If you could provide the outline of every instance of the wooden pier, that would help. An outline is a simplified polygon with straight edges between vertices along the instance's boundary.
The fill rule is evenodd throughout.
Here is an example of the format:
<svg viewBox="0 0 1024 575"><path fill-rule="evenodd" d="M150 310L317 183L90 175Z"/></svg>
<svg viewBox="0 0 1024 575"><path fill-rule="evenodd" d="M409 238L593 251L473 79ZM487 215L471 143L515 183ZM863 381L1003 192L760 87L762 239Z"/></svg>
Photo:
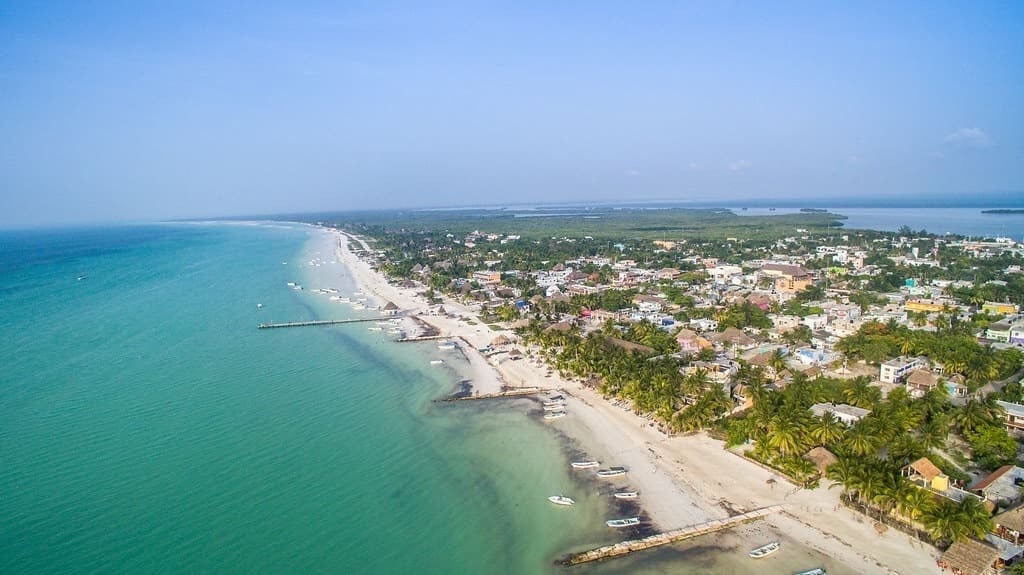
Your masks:
<svg viewBox="0 0 1024 575"><path fill-rule="evenodd" d="M552 392L556 390L532 387L520 388L512 389L496 393L491 393L475 395L459 396L455 396L437 400L439 402L448 402L505 398L526 396Z"/></svg>
<svg viewBox="0 0 1024 575"><path fill-rule="evenodd" d="M400 338L394 341L403 343L406 342L412 342L425 341L436 340L451 339L450 336L444 335L440 335L436 334L434 335L416 336Z"/></svg>
<svg viewBox="0 0 1024 575"><path fill-rule="evenodd" d="M566 566L619 557L634 552L648 549L723 530L739 524L761 519L767 515L782 511L782 506L776 505L759 509L731 517L707 522L635 540L624 541L617 544L577 553L571 554L556 562Z"/></svg>
<svg viewBox="0 0 1024 575"><path fill-rule="evenodd" d="M334 325L340 324L384 321L395 318L394 316L388 316L384 317L364 318L357 318L330 320L317 320L277 323L262 323L258 324L258 329L266 329L313 326Z"/></svg>

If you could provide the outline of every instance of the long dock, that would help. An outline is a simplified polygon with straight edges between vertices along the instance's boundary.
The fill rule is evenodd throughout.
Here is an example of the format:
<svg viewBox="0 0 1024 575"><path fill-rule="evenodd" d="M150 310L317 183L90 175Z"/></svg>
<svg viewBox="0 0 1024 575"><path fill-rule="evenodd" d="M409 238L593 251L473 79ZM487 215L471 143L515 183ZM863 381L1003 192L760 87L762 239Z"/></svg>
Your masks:
<svg viewBox="0 0 1024 575"><path fill-rule="evenodd" d="M570 554L557 562L567 566L619 557L634 552L648 549L723 530L739 524L760 519L768 515L782 510L782 506L776 505L759 509L723 519L715 520L639 539L624 541L617 544L598 548L588 551Z"/></svg>
<svg viewBox="0 0 1024 575"><path fill-rule="evenodd" d="M501 392L475 395L449 397L435 401L444 402L463 401L519 397L552 392L556 390L533 387L521 388L513 389Z"/></svg>
<svg viewBox="0 0 1024 575"><path fill-rule="evenodd" d="M362 318L356 318L332 320L316 320L278 323L262 323L258 324L258 329L268 329L281 328L298 327L317 326L367 322L374 321L385 321L393 318L394 316L386 317Z"/></svg>

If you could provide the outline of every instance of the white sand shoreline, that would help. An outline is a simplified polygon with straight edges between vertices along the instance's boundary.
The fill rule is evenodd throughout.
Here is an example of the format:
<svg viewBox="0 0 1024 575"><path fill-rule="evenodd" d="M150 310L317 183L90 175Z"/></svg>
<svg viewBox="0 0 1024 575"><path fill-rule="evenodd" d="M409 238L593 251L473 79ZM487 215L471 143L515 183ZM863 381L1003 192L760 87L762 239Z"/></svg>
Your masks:
<svg viewBox="0 0 1024 575"><path fill-rule="evenodd" d="M513 361L503 357L486 358L477 351L499 334L479 322L472 326L460 318L422 315L421 319L440 330L442 334L469 343L465 353L470 362L474 394L499 392L505 383L513 387L530 386L558 389L567 396L569 416L550 422L579 444L590 457L601 460L602 466L623 465L629 467L628 484L641 492L641 506L659 530L664 531L727 516L730 510L745 511L782 503L786 512L757 523L735 529L734 543L740 545L752 543L745 538L769 538L780 535L832 558L829 568L852 573L936 573L937 550L899 532L876 533L868 519L839 505L839 489L829 489L827 480L816 490L797 489L772 472L723 449L721 443L704 435L666 437L630 411L614 405L592 390L554 374L547 376L545 366L525 359ZM418 313L428 306L414 290L395 287L347 248L350 241L364 242L334 230L323 228L336 239L338 261L346 267L357 285L380 305L390 300L405 312ZM457 316L468 317L472 313L459 303L445 300L445 307Z"/></svg>

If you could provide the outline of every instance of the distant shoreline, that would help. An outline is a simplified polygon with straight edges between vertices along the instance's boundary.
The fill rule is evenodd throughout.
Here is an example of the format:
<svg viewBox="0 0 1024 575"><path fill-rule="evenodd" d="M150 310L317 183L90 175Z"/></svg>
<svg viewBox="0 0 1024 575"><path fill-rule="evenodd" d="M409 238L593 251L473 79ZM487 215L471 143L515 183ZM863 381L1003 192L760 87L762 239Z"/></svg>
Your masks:
<svg viewBox="0 0 1024 575"><path fill-rule="evenodd" d="M1024 214L1024 209L988 209L984 210L981 210L981 213L986 214L1011 215L1018 214Z"/></svg>

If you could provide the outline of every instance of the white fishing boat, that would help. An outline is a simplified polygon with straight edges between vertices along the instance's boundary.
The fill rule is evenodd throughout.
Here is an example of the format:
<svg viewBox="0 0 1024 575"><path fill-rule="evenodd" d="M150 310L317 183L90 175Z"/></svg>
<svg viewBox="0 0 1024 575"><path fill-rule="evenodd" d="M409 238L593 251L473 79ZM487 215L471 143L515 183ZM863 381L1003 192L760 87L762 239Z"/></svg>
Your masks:
<svg viewBox="0 0 1024 575"><path fill-rule="evenodd" d="M749 556L752 558L761 558L771 554L779 550L782 544L778 541L773 541L750 551Z"/></svg>
<svg viewBox="0 0 1024 575"><path fill-rule="evenodd" d="M549 412L544 414L543 418L549 420L555 419L563 417L568 414L564 411L558 411L556 412Z"/></svg>
<svg viewBox="0 0 1024 575"><path fill-rule="evenodd" d="M368 331L375 332L379 332L383 331L383 328L374 326L370 327L367 327Z"/></svg>
<svg viewBox="0 0 1024 575"><path fill-rule="evenodd" d="M571 467L574 469L581 469L596 468L601 464L597 461L591 460L589 461L583 461L571 462Z"/></svg>
<svg viewBox="0 0 1024 575"><path fill-rule="evenodd" d="M794 575L827 575L826 569L822 568L815 568L811 569L794 573Z"/></svg>
<svg viewBox="0 0 1024 575"><path fill-rule="evenodd" d="M262 303L257 303L257 309L262 309L263 305Z"/></svg>
<svg viewBox="0 0 1024 575"><path fill-rule="evenodd" d="M564 403L561 403L552 405L544 404L543 408L544 411L562 411L566 407Z"/></svg>
<svg viewBox="0 0 1024 575"><path fill-rule="evenodd" d="M431 360L430 363L432 365L439 365L444 363L444 361L439 359L435 360Z"/></svg>
<svg viewBox="0 0 1024 575"><path fill-rule="evenodd" d="M456 348L456 344L451 341L445 340L437 345L438 349L443 350L453 350Z"/></svg>
<svg viewBox="0 0 1024 575"><path fill-rule="evenodd" d="M618 466L614 466L604 470L600 470L596 472L596 475L600 477L614 477L624 475L628 472L625 467Z"/></svg>
<svg viewBox="0 0 1024 575"><path fill-rule="evenodd" d="M609 527L618 528L633 526L637 525L641 522L638 517L632 517L630 518L626 518L610 520L606 521L606 523Z"/></svg>
<svg viewBox="0 0 1024 575"><path fill-rule="evenodd" d="M574 504L574 500L568 497L560 495L555 495L548 497L549 501L557 505L566 506L570 506Z"/></svg>
<svg viewBox="0 0 1024 575"><path fill-rule="evenodd" d="M613 494L615 498L620 499L634 499L638 498L638 491L618 491Z"/></svg>

